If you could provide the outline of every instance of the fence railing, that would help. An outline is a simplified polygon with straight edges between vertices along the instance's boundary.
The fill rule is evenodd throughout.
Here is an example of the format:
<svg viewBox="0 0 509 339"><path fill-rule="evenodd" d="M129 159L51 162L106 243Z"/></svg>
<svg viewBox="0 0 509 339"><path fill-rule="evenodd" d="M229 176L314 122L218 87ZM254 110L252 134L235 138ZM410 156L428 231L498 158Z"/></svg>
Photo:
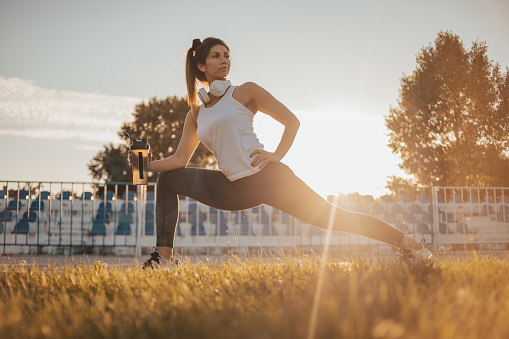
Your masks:
<svg viewBox="0 0 509 339"><path fill-rule="evenodd" d="M134 186L129 183L37 182L5 182L0 182L5 187L0 193L0 244L3 254L14 253L91 253L140 255L142 248L154 247L156 234L155 221L156 189L154 183L147 186ZM509 243L509 188L431 187L390 187L391 193L378 198L354 194L338 196L337 202L340 206L350 210L371 214L386 221L416 239L424 238L437 249L506 249ZM301 248L318 247L324 244L326 231L306 224L282 212L265 205L242 211L224 211L215 209L188 198L181 197L176 239L176 251L228 251L239 252L246 248ZM392 251L391 247L368 238L341 232L333 232L331 239L332 250L379 252Z"/></svg>

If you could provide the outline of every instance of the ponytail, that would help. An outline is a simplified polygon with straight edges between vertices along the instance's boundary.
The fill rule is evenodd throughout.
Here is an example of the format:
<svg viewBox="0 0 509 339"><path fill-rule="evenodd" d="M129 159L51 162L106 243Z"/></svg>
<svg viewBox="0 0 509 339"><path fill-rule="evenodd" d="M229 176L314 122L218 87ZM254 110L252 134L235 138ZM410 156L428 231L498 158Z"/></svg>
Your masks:
<svg viewBox="0 0 509 339"><path fill-rule="evenodd" d="M207 80L205 74L198 69L198 64L205 64L206 59L210 51L210 49L216 45L223 45L230 52L229 48L223 40L210 37L205 39L201 43L200 39L194 39L193 42L192 47L187 50L186 55L186 71L187 99L190 109L194 111L198 103L197 94L197 80L208 86Z"/></svg>

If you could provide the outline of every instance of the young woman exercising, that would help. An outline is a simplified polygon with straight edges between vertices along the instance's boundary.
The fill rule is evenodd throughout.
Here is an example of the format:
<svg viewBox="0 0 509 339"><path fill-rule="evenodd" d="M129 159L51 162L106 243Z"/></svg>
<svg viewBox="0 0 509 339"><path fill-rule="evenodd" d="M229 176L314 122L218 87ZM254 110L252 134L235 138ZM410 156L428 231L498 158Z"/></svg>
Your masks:
<svg viewBox="0 0 509 339"><path fill-rule="evenodd" d="M158 172L156 208L156 223L157 237L156 250L144 266L151 265L152 261L160 262L172 258L175 234L179 212L178 193L215 208L225 210L242 210L265 204L282 211L306 223L327 230L332 208L334 212L333 231L347 232L364 236L404 249L410 250L424 258L429 258L431 254L424 245L406 236L402 232L383 221L370 215L348 211L333 205L316 193L294 174L288 166L280 162L291 147L299 127L299 121L291 111L256 83L247 83L234 87L226 80L231 68L230 50L225 42L216 38L205 38L202 43L198 38L194 40L186 55L186 76L188 99L190 109L185 120L182 137L175 153L166 158L149 162L149 171ZM254 132L253 119L257 111L267 114L285 126L281 140L275 152L266 152ZM216 157L221 171L185 167L201 141ZM208 87L210 92L203 90L197 93L197 81ZM198 106L197 95L201 98L202 104Z"/></svg>

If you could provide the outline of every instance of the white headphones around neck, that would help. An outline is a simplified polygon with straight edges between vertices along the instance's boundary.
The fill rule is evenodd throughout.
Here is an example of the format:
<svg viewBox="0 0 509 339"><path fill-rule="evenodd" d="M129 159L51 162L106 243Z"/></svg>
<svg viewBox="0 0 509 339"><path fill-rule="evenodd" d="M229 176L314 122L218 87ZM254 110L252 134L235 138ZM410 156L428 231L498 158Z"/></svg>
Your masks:
<svg viewBox="0 0 509 339"><path fill-rule="evenodd" d="M220 97L226 93L227 89L231 86L231 82L228 80L214 80L210 85L210 92L213 96L218 97ZM198 92L198 96L203 103L206 104L210 102L211 100L207 92L204 88L200 88Z"/></svg>

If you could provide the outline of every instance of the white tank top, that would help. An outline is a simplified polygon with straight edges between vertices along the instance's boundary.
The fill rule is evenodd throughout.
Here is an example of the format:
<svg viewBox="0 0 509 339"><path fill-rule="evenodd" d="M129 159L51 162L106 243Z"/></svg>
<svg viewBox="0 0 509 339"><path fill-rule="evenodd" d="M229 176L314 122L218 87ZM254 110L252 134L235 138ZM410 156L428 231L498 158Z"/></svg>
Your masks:
<svg viewBox="0 0 509 339"><path fill-rule="evenodd" d="M248 156L256 149L263 149L264 146L260 142L254 132L253 123L254 114L232 96L236 86L231 86L220 100L213 107L207 108L203 105L200 106L197 122L197 135L199 139L214 155L218 162L218 166L228 179L232 181L257 173L260 169L258 168L253 168L250 164L253 159Z"/></svg>

